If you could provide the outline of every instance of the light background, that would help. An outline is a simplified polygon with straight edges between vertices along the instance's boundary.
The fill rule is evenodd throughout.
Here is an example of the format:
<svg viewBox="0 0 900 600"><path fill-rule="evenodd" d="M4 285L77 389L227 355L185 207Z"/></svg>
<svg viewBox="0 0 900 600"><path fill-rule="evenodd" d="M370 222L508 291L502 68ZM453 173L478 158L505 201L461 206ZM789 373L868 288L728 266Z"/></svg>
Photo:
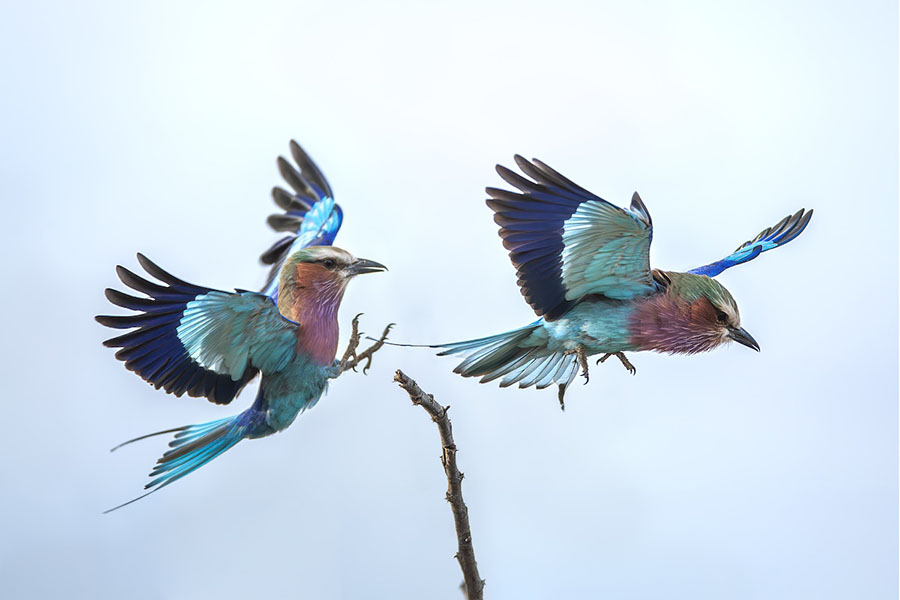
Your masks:
<svg viewBox="0 0 900 600"><path fill-rule="evenodd" d="M459 598L459 571L436 429L390 380L401 367L451 409L478 560L489 598L896 598L897 594L897 271L897 4L892 2L752 2L360 4L256 3L242 7L213 3L5 3L0 13L0 174L2 178L3 412L0 509L0 596L11 598ZM763 346L760 355L737 345L695 358L631 355L639 374L632 379L617 363L595 368L589 386L574 385L562 414L553 391L503 390L452 375L453 361L422 350L384 349L368 376L348 374L286 433L242 445L181 482L123 511L102 517L101 510L135 496L165 442L159 438L110 455L107 448L135 435L239 412L253 399L253 387L227 408L156 392L124 369L100 343L108 334L91 317L111 310L102 295L118 263L133 267L139 250L188 281L221 288L259 286L265 275L254 259L275 237L264 225L277 175L274 160L294 136L323 168L347 214L338 245L391 266L391 272L354 281L340 315L345 328L356 311L371 334L395 320L397 341L442 342L501 332L532 320L484 202L483 187L500 183L492 167L518 153L540 157L585 187L621 205L638 189L654 218L653 265L680 270L708 263L800 206L817 210L809 229L795 243L721 276L740 304L744 324Z"/></svg>

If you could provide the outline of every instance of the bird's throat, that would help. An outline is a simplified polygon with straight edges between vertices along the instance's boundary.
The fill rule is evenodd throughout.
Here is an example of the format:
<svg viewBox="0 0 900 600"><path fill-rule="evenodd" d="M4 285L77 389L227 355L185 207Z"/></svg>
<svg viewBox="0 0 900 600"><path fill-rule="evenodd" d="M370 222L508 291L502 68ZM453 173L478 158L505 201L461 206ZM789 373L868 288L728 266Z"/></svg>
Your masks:
<svg viewBox="0 0 900 600"><path fill-rule="evenodd" d="M291 277L283 277L279 288L278 309L285 317L299 323L297 349L317 364L325 366L332 364L337 352L339 332L337 315L345 288L345 282L334 274L315 265L299 264Z"/></svg>
<svg viewBox="0 0 900 600"><path fill-rule="evenodd" d="M630 341L637 349L680 354L693 354L710 350L721 344L723 340L720 333L715 326L715 310L706 298L700 298L693 301L668 293L663 293L640 301L631 315L629 326Z"/></svg>

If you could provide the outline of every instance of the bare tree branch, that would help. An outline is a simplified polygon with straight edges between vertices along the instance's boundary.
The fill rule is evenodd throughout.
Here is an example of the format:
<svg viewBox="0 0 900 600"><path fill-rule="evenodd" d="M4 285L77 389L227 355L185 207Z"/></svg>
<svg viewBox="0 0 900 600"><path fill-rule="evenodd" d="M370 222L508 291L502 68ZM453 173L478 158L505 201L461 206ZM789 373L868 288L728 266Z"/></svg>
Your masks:
<svg viewBox="0 0 900 600"><path fill-rule="evenodd" d="M456 462L457 449L453 440L451 423L447 414L449 406L444 407L435 401L431 395L423 392L416 382L398 370L393 378L408 394L414 405L420 405L431 415L432 419L438 426L443 450L441 459L448 480L447 501L451 504L458 540L458 551L456 556L464 576L463 590L469 600L482 600L484 583L478 572L471 535L468 517L468 511L462 496L461 484L464 474L459 471ZM359 330L360 313L354 317L348 346L337 366L336 376L348 370L355 371L357 366L364 361L363 374L371 367L372 357L384 344L394 323L388 324L380 337L367 349L359 353L357 351L361 337Z"/></svg>
<svg viewBox="0 0 900 600"><path fill-rule="evenodd" d="M362 313L358 313L354 318L352 322L352 329L347 348L338 365L338 374L342 373L348 370L356 371L356 367L363 361L367 362L363 367L363 373L364 375L371 366L373 355L383 346L394 323L388 324L379 339L370 347L358 354L355 350L358 348L361 336L359 329L359 319Z"/></svg>
<svg viewBox="0 0 900 600"><path fill-rule="evenodd" d="M433 396L424 392L415 381L397 369L394 379L408 394L413 404L421 406L427 411L438 427L443 450L441 459L448 480L447 501L451 504L458 540L458 551L456 556L464 576L464 591L469 600L482 600L484 583L479 574L475 557L466 504L463 499L461 485L464 474L459 471L456 461L457 448L453 440L451 423L447 415L450 406L442 406L434 400Z"/></svg>

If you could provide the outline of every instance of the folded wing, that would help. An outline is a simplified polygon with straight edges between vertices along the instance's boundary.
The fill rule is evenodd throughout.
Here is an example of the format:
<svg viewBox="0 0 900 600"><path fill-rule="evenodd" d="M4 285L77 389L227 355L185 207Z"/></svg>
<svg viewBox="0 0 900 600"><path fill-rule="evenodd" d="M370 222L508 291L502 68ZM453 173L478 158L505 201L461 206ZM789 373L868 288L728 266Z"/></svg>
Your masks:
<svg viewBox="0 0 900 600"><path fill-rule="evenodd" d="M116 271L124 285L147 296L137 297L112 289L106 289L106 297L114 304L136 312L126 316L97 316L97 322L112 328L134 330L104 342L105 346L120 348L116 355L131 370L156 387L179 396L205 397L216 404L228 404L258 372L273 373L285 367L295 355L297 324L282 317L272 299L262 294L244 291L231 293L193 285L174 277L139 253L140 266L163 284L152 282L120 266Z"/></svg>
<svg viewBox="0 0 900 600"><path fill-rule="evenodd" d="M499 165L496 169L502 178L520 192L488 188L488 205L495 213L494 221L501 227L500 235L518 274L518 283L525 298L538 315L550 321L559 318L579 299L591 294L599 294L615 299L626 299L654 292L649 260L649 249L652 237L652 221L640 197L635 192L629 210L617 207L572 182L537 159L529 161L516 154L515 161L527 178Z"/></svg>

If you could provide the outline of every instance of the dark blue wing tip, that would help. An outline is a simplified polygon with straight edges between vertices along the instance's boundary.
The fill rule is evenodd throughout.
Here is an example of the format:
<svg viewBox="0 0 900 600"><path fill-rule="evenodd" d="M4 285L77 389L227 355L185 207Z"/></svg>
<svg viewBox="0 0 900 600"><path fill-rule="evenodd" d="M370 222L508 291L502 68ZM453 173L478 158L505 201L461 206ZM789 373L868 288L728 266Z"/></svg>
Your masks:
<svg viewBox="0 0 900 600"><path fill-rule="evenodd" d="M713 278L730 267L753 260L763 252L785 245L800 235L809 224L814 211L802 209L783 219L770 228L766 228L751 240L739 246L735 252L721 260L707 265L690 270L689 273L705 275Z"/></svg>
<svg viewBox="0 0 900 600"><path fill-rule="evenodd" d="M756 237L740 246L735 253L748 246L762 242L770 242L778 246L786 244L794 239L805 230L813 214L813 210L806 211L803 207L795 213L784 218L775 225L760 232Z"/></svg>
<svg viewBox="0 0 900 600"><path fill-rule="evenodd" d="M777 239L773 240L779 245L783 245L791 241L800 235L805 229L809 223L813 214L813 208L808 211L801 209L791 220L794 221Z"/></svg>
<svg viewBox="0 0 900 600"><path fill-rule="evenodd" d="M276 205L286 212L269 216L268 225L277 231L286 232L290 234L274 242L260 257L260 261L265 265L272 265L263 290L269 290L273 295L277 293L277 275L282 262L290 252L307 219L318 203L327 200L333 200L333 191L325 176L309 155L295 140L290 140L291 155L296 165L296 169L285 157L278 157L278 168L284 180L294 193L275 187L272 192ZM340 207L335 203L331 212L320 222L315 223L318 230L311 241L312 245L332 245L343 220L343 213ZM270 290L274 283L274 290Z"/></svg>
<svg viewBox="0 0 900 600"><path fill-rule="evenodd" d="M223 375L201 366L191 358L178 335L178 328L187 305L198 297L214 290L187 283L173 276L139 253L138 260L147 273L163 284L152 282L121 266L116 269L120 279L127 288L146 295L139 297L111 288L105 291L107 299L113 304L134 312L124 315L101 315L95 318L101 324L114 329L132 330L103 342L104 346L120 349L114 355L130 370L155 387L176 395L203 396L215 403L228 404L252 376L250 371L245 372L240 381L233 381L230 375Z"/></svg>

